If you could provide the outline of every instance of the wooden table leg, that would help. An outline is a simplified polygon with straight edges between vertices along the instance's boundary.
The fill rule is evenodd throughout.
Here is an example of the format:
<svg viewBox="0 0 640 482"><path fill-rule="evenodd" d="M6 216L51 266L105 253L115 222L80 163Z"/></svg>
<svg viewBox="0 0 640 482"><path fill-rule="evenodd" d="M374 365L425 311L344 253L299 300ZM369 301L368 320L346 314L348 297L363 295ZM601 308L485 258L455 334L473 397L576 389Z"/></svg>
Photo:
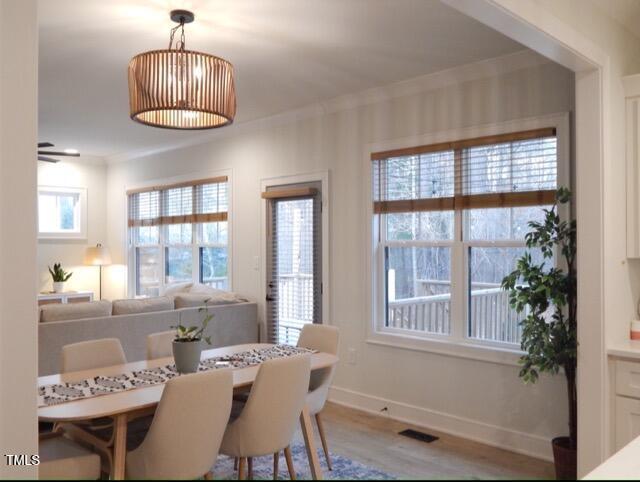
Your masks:
<svg viewBox="0 0 640 482"><path fill-rule="evenodd" d="M311 474L314 480L322 480L323 476L318 457L314 436L313 428L307 405L305 405L300 416L300 422L308 457Z"/></svg>
<svg viewBox="0 0 640 482"><path fill-rule="evenodd" d="M115 480L124 480L125 476L125 462L126 452L127 430L127 414L122 414L115 417L114 428L113 464L111 476Z"/></svg>

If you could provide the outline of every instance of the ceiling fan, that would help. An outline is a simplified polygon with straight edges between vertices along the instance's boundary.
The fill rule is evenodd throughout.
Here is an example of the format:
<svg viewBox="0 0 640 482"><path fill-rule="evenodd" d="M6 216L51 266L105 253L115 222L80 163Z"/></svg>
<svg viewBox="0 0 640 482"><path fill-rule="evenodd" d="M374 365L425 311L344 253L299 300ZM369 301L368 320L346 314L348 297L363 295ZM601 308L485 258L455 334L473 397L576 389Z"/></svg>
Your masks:
<svg viewBox="0 0 640 482"><path fill-rule="evenodd" d="M47 148L54 147L54 144L47 142L39 142L38 145L38 155L37 159L40 161L55 163L59 162L61 160L48 156L65 156L78 157L81 155L78 151L71 149L66 149L63 151L42 151L41 148Z"/></svg>

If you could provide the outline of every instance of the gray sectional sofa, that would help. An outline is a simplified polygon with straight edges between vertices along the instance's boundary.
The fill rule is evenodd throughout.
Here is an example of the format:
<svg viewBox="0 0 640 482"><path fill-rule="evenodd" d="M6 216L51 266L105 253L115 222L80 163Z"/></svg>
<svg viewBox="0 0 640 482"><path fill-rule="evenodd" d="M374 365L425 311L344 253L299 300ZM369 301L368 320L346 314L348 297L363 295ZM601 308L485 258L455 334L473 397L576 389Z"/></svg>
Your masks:
<svg viewBox="0 0 640 482"><path fill-rule="evenodd" d="M130 302L138 301L143 310L162 310L133 313L130 305L127 310L128 314L110 314L118 312L115 301L111 310L104 304L91 306L87 303L79 303L74 307L46 307L41 310L39 328L39 376L58 373L60 369L60 355L62 347L67 344L95 339L114 337L121 340L128 361L144 360L146 355L146 338L149 334L168 330L182 317L183 324L189 325L197 323L203 318L197 306L174 309L175 305L148 301L146 305L142 300L126 300ZM212 346L217 347L248 343L255 343L259 341L259 334L256 303L248 302L209 306L209 312L214 316L207 329L207 334L211 336ZM125 299L119 304L123 306Z"/></svg>

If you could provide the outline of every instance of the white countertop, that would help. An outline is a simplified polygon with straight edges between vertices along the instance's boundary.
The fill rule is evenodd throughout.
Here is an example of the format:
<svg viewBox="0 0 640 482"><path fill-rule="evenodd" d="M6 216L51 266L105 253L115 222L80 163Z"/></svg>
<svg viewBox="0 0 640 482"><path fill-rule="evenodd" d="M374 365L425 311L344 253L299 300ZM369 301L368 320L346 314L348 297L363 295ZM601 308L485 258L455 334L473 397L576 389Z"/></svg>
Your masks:
<svg viewBox="0 0 640 482"><path fill-rule="evenodd" d="M586 476L583 480L640 479L640 437L634 440L603 463Z"/></svg>
<svg viewBox="0 0 640 482"><path fill-rule="evenodd" d="M607 352L609 356L621 357L628 358L632 358L640 360L640 340L626 340L626 341L614 344L613 344L607 348Z"/></svg>

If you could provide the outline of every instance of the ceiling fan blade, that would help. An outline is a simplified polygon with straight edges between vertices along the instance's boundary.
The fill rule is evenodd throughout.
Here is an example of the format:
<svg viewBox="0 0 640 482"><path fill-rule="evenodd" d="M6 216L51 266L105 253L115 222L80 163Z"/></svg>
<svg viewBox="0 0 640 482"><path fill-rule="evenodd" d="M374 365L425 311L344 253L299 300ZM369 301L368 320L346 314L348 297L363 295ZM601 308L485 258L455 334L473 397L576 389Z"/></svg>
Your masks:
<svg viewBox="0 0 640 482"><path fill-rule="evenodd" d="M52 163L56 163L60 162L60 160L44 156L38 155L37 159L40 161L48 162Z"/></svg>
<svg viewBox="0 0 640 482"><path fill-rule="evenodd" d="M48 147L52 147L55 145L49 142L41 142L39 143L38 144L38 148Z"/></svg>
<svg viewBox="0 0 640 482"><path fill-rule="evenodd" d="M79 157L81 153L70 153L62 151L38 151L38 154L49 155L60 156L64 156Z"/></svg>

